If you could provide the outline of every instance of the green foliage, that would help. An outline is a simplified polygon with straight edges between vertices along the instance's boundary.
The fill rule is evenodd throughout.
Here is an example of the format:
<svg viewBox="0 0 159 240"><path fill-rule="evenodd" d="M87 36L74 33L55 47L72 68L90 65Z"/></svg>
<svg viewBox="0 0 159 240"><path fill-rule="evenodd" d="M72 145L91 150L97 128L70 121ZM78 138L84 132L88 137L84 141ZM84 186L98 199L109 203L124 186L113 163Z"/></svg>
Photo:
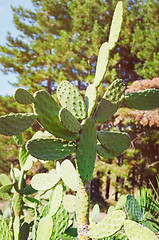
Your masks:
<svg viewBox="0 0 159 240"><path fill-rule="evenodd" d="M1 214L0 217L0 238L3 239L8 240L12 240L12 236L10 231L8 227L6 222L2 216Z"/></svg>

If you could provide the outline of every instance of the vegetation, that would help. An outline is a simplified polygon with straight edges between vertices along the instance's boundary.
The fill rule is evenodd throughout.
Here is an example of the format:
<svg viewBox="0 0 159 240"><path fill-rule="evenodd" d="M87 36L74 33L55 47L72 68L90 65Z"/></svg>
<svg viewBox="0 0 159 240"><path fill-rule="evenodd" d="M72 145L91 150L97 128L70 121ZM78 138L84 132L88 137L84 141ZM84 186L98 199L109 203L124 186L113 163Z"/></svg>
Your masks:
<svg viewBox="0 0 159 240"><path fill-rule="evenodd" d="M118 39L121 26L123 9L122 2L118 2L113 17L108 42L103 43L100 49L97 64L94 82L87 87L85 95L85 103L82 96L76 87L69 82L65 80L58 85L57 92L58 101L45 91L37 91L34 95L23 89L17 89L14 96L16 101L21 104L29 104L33 103L34 109L34 113L12 113L0 117L0 133L7 136L14 136L17 145L21 146L19 157L20 170L13 168L11 172L12 182L6 175L2 174L0 178L2 186L0 189L1 196L6 199L12 198L12 202L11 207L12 211L10 216L6 213L0 218L1 228L1 238L12 239L16 240L23 239L91 239L127 239L131 240L138 239L157 239L155 232L158 228L158 222L153 220L153 214L150 219L145 218L144 206L140 206L133 196L127 195L120 198L116 208L109 210L106 217L96 224L92 215L91 224L89 224L89 210L90 186L96 159L96 154L104 158L109 159L118 156L129 147L131 142L128 134L124 132L114 131L98 130L98 126L108 121L116 112L122 103L126 104L129 108L133 108L141 110L149 110L157 107L159 98L159 90L155 89L150 89L132 93L125 94L125 85L122 79L114 80L104 94L98 105L96 107L97 91L105 76L110 52L115 46ZM31 181L31 185L26 185L26 172L32 167L32 163L38 159L43 161L58 160L56 168L51 170L47 173L36 174ZM24 143L21 133L34 124L37 119L45 131L36 132L30 140ZM64 185L71 189L73 193L72 195L65 194ZM25 218L32 209L33 214L29 223ZM70 225L68 212L72 213L72 220ZM77 225L77 229L72 228L75 218ZM70 156L75 152L76 156L75 159ZM153 201L157 208L159 202ZM148 226L143 228L144 220ZM96 215L97 210L92 211ZM9 222L9 227L5 219ZM23 206L26 211L24 213Z"/></svg>

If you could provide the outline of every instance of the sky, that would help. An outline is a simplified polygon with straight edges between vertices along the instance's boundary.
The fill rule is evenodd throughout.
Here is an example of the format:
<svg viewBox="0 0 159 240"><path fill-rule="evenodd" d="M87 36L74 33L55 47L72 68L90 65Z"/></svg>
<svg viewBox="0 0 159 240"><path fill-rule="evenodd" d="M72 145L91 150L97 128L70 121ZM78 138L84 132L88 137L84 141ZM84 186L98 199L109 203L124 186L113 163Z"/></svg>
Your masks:
<svg viewBox="0 0 159 240"><path fill-rule="evenodd" d="M9 32L13 35L11 36L17 36L18 34L18 32L14 26L13 21L13 16L12 11L10 6L18 6L20 5L26 8L32 8L32 5L31 0L0 0L0 45L5 45L6 41L7 32ZM0 95L3 96L9 95L11 96L13 95L16 88L17 87L13 87L9 82L14 83L16 83L16 75L12 73L5 75L0 71Z"/></svg>

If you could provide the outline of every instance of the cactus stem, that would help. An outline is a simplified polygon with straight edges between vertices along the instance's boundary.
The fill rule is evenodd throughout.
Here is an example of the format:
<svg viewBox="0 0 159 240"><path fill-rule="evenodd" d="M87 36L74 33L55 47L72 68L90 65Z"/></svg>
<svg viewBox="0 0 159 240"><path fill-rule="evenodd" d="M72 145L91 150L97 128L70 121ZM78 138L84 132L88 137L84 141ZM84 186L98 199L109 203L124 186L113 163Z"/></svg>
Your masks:
<svg viewBox="0 0 159 240"><path fill-rule="evenodd" d="M80 183L78 186L77 190L77 194L76 198L77 204L76 203L77 208L76 211L77 223L78 239L81 240L89 240L91 239L87 236L89 223L89 207L90 197L89 199L90 193L90 182L85 183L85 185L81 180Z"/></svg>

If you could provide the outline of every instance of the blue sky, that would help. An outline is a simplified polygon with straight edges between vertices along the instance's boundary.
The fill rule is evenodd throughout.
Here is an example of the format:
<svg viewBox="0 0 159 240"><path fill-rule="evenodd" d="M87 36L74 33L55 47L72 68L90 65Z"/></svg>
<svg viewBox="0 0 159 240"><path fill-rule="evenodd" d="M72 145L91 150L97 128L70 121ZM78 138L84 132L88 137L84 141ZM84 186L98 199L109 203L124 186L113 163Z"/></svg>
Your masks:
<svg viewBox="0 0 159 240"><path fill-rule="evenodd" d="M13 36L17 36L18 34L18 32L14 26L13 21L13 16L12 11L10 6L12 5L14 6L18 6L20 5L25 7L26 8L30 8L32 7L31 0L0 0L0 45L5 45L6 41L7 31L11 32ZM1 96L10 95L12 96L16 88L9 84L9 82L14 83L16 82L16 75L12 73L5 75L0 71L0 94Z"/></svg>

